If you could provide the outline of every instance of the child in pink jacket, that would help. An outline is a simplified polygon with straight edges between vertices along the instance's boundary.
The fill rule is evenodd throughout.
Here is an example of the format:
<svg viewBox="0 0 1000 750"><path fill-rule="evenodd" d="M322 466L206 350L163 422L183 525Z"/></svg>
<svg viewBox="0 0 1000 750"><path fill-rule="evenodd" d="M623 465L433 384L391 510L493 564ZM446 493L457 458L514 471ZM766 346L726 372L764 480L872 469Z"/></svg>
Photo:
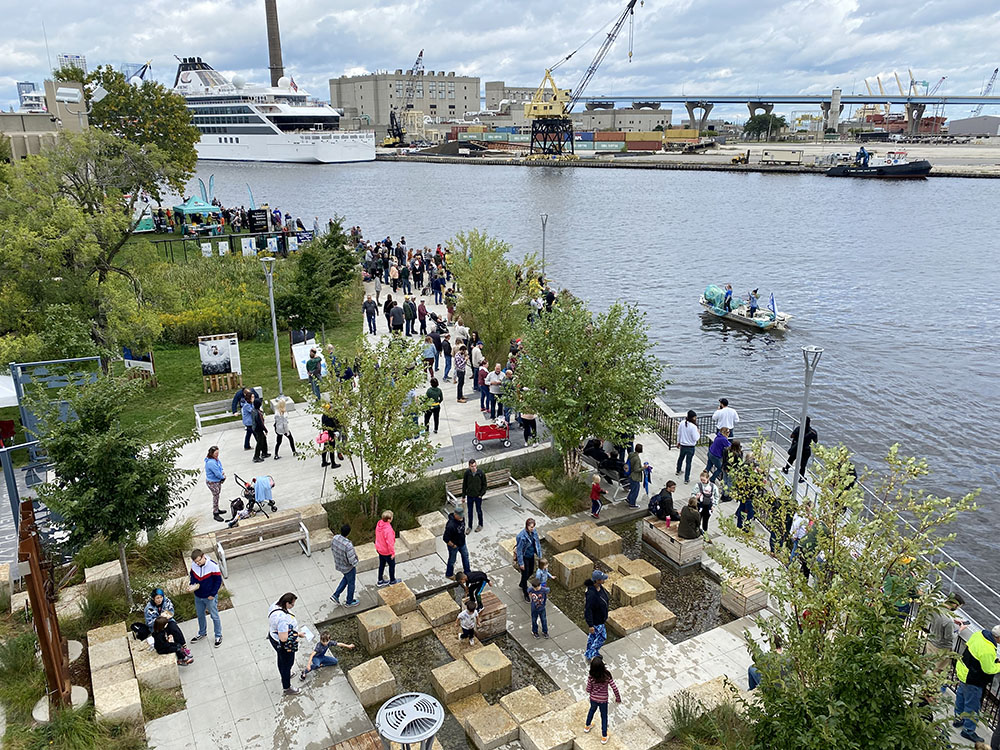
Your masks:
<svg viewBox="0 0 1000 750"><path fill-rule="evenodd" d="M395 578L395 533L391 524L394 513L390 510L385 510L376 526L375 533L375 547L379 557L379 566L377 586L382 587L400 582ZM382 577L386 566L389 570L389 580L387 581Z"/></svg>

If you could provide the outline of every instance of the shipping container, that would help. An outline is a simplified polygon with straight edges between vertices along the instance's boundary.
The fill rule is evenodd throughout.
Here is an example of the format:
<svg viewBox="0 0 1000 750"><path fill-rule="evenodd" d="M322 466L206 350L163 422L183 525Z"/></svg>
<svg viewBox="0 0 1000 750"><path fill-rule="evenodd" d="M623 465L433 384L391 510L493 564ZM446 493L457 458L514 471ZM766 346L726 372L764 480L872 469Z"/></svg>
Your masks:
<svg viewBox="0 0 1000 750"><path fill-rule="evenodd" d="M665 130L661 135L664 140L677 140L698 138L700 132L696 129L672 129L670 130Z"/></svg>
<svg viewBox="0 0 1000 750"><path fill-rule="evenodd" d="M574 141L573 147L575 151L588 150L594 150L594 141L580 141Z"/></svg>
<svg viewBox="0 0 1000 750"><path fill-rule="evenodd" d="M606 151L625 151L625 141L616 141L598 140L594 142L595 150Z"/></svg>
<svg viewBox="0 0 1000 750"><path fill-rule="evenodd" d="M582 132L578 133L580 140L585 141L591 141L591 142L595 140L594 133L588 131L586 132Z"/></svg>
<svg viewBox="0 0 1000 750"><path fill-rule="evenodd" d="M662 147L662 141L644 141L632 140L626 142L627 151L659 151Z"/></svg>
<svg viewBox="0 0 1000 750"><path fill-rule="evenodd" d="M486 131L486 127L481 125L473 125L468 127L468 132L482 133Z"/></svg>
<svg viewBox="0 0 1000 750"><path fill-rule="evenodd" d="M640 131L638 132L626 132L624 140L627 142L630 141L661 141L662 133L658 131Z"/></svg>
<svg viewBox="0 0 1000 750"><path fill-rule="evenodd" d="M599 131L594 133L594 141L624 142L625 138L624 133L616 131Z"/></svg>
<svg viewBox="0 0 1000 750"><path fill-rule="evenodd" d="M530 135L526 134L511 134L508 140L513 143L530 143L531 139Z"/></svg>
<svg viewBox="0 0 1000 750"><path fill-rule="evenodd" d="M503 132L488 132L483 134L484 136L484 140L492 142L506 142L508 139L509 133Z"/></svg>
<svg viewBox="0 0 1000 750"><path fill-rule="evenodd" d="M762 151L760 162L762 164L772 164L776 163L787 164L801 164L803 160L803 151L799 150L783 149L767 149Z"/></svg>
<svg viewBox="0 0 1000 750"><path fill-rule="evenodd" d="M477 134L466 132L460 132L456 135L458 136L458 140L462 141L479 140L479 134Z"/></svg>

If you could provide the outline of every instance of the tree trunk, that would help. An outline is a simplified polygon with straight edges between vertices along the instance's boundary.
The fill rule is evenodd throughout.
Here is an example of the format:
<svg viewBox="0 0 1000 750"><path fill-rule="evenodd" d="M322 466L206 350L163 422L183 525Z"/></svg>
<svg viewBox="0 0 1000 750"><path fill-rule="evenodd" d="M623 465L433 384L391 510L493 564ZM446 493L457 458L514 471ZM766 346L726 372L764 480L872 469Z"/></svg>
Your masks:
<svg viewBox="0 0 1000 750"><path fill-rule="evenodd" d="M123 577L123 581L126 598L130 611L133 606L133 599L126 556L126 551L125 542L119 543L119 559Z"/></svg>
<svg viewBox="0 0 1000 750"><path fill-rule="evenodd" d="M580 456L581 454L579 447L575 447L567 451L563 455L563 461L564 471L567 477L574 477L580 472L581 464Z"/></svg>
<svg viewBox="0 0 1000 750"><path fill-rule="evenodd" d="M325 323L321 323L321 335L323 347L325 348L327 343L326 335L325 330Z"/></svg>

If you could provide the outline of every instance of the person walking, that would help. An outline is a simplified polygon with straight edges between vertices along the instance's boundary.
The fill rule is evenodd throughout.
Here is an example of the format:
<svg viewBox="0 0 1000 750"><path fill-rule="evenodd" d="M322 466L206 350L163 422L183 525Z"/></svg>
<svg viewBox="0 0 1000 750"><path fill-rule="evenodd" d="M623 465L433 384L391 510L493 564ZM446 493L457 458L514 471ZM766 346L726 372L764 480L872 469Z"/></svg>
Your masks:
<svg viewBox="0 0 1000 750"><path fill-rule="evenodd" d="M425 394L428 400L428 407L424 415L424 428L425 432L429 430L430 421L433 416L434 424L434 433L438 433L441 406L444 396L437 379L432 377L430 381L430 385Z"/></svg>
<svg viewBox="0 0 1000 750"><path fill-rule="evenodd" d="M240 403L240 407L241 419L246 431L244 445L244 450L251 450L250 438L254 433L255 429L254 406L254 393L249 389L244 389L243 397Z"/></svg>
<svg viewBox="0 0 1000 750"><path fill-rule="evenodd" d="M816 430L811 427L811 419L807 415L805 423L805 433L800 470L799 483L805 482L805 473L808 462L811 456L811 445L818 442L818 436ZM792 431L790 435L790 445L788 451L788 457L785 465L782 469L782 472L787 475L790 468L794 465L797 458L798 444L800 433L798 424Z"/></svg>
<svg viewBox="0 0 1000 750"><path fill-rule="evenodd" d="M973 634L967 641L960 657L954 667L959 681L956 692L953 727L962 727L961 736L972 742L985 742L984 738L976 733L977 723L973 717L979 713L984 690L992 681L995 674L1000 673L1000 661L997 657L997 647L1000 640L1000 625L996 625L990 630L983 629Z"/></svg>
<svg viewBox="0 0 1000 750"><path fill-rule="evenodd" d="M189 569L189 591L193 592L199 631L197 635L191 639L192 644L207 637L207 627L206 612L212 618L216 648L222 644L222 626L218 611L217 596L222 584L221 570L216 562L207 557L201 549L196 548L190 553L191 565Z"/></svg>
<svg viewBox="0 0 1000 750"><path fill-rule="evenodd" d="M532 576L529 581L530 587L528 594L530 605L532 631L534 638L539 638L539 621L541 625L542 634L545 638L549 637L547 625L546 607L547 597L550 591L549 586L543 585L537 576Z"/></svg>
<svg viewBox="0 0 1000 750"><path fill-rule="evenodd" d="M391 294L387 294L387 300L382 306L383 314L386 320L386 324L387 330L391 331L391 312L395 304Z"/></svg>
<svg viewBox="0 0 1000 750"><path fill-rule="evenodd" d="M601 478L599 474L592 475L592 483L590 492L591 508L591 514L593 518L597 519L603 506L602 499L606 492L601 485Z"/></svg>
<svg viewBox="0 0 1000 750"><path fill-rule="evenodd" d="M417 310L417 316L419 323L419 331L420 335L427 335L427 328L426 323L428 315L428 311L425 303L425 299L421 297Z"/></svg>
<svg viewBox="0 0 1000 750"><path fill-rule="evenodd" d="M430 379L433 379L434 375L434 361L436 350L432 338L429 336L425 336L425 344L422 350L421 357Z"/></svg>
<svg viewBox="0 0 1000 750"><path fill-rule="evenodd" d="M464 509L460 506L453 509L444 529L443 540L448 548L448 560L446 566L445 576L451 579L454 575L454 567L456 556L461 554L463 572L468 576L471 571L466 540L466 534L464 517L465 513Z"/></svg>
<svg viewBox="0 0 1000 750"><path fill-rule="evenodd" d="M729 449L731 445L728 435L729 431L727 427L721 427L709 448L707 464L703 474L711 471L710 481L714 483L723 472L724 452Z"/></svg>
<svg viewBox="0 0 1000 750"><path fill-rule="evenodd" d="M227 479L219 458L219 450L218 446L211 446L208 451L205 461L206 484L212 494L213 506L213 518L217 521L225 520L219 508L219 502L222 485Z"/></svg>
<svg viewBox="0 0 1000 750"><path fill-rule="evenodd" d="M375 299L377 304L381 304L380 301L380 295L382 290L383 284L380 275L379 271L376 269L374 276L374 283Z"/></svg>
<svg viewBox="0 0 1000 750"><path fill-rule="evenodd" d="M488 391L489 408L491 419L495 419L497 415L497 402L503 391L503 384L506 377L501 368L501 363L496 363L493 370L487 376L485 381Z"/></svg>
<svg viewBox="0 0 1000 750"><path fill-rule="evenodd" d="M379 564L377 586L382 587L398 583L395 574L395 532L392 525L394 515L391 510L384 510L375 530L375 548L379 558ZM383 573L388 566L389 580L385 579Z"/></svg>
<svg viewBox="0 0 1000 750"><path fill-rule="evenodd" d="M309 357L306 362L306 369L310 387L315 398L320 399L320 381L322 370L322 359L318 354L317 349L311 348L309 353Z"/></svg>
<svg viewBox="0 0 1000 750"><path fill-rule="evenodd" d="M522 412L520 416L521 424L524 436L525 447L529 445L531 441L537 439L537 414L529 412Z"/></svg>
<svg viewBox="0 0 1000 750"><path fill-rule="evenodd" d="M707 533L710 518L715 501L716 489L716 485L709 480L708 471L703 471L696 486L694 496L697 500L697 505L700 512L702 524L702 530Z"/></svg>
<svg viewBox="0 0 1000 750"><path fill-rule="evenodd" d="M267 439L266 437L267 431L264 419L263 408L263 402L261 401L253 405L253 411L255 448L254 453L253 462L258 463L271 456L268 450Z"/></svg>
<svg viewBox="0 0 1000 750"><path fill-rule="evenodd" d="M478 468L476 460L472 459L468 461L468 467L463 475L463 481L461 494L468 506L468 515L469 531L472 531L473 512L477 513L478 525L475 530L477 532L481 531L483 526L482 501L487 489L487 480L484 472Z"/></svg>
<svg viewBox="0 0 1000 750"><path fill-rule="evenodd" d="M607 590L603 589L603 584L608 578L607 574L598 569L593 571L591 578L586 581L585 609L584 614L589 631L585 653L585 658L589 664L595 657L599 656L600 650L607 638L606 625L609 609L609 596Z"/></svg>
<svg viewBox="0 0 1000 750"><path fill-rule="evenodd" d="M621 704L621 697L617 686L611 674L607 669L601 656L596 656L591 660L588 678L585 689L590 701L590 705L584 729L585 734L591 732L593 727L592 723L596 713L600 711L602 736L601 744L607 744L609 739L608 730L608 716L609 688L614 692L616 703Z"/></svg>
<svg viewBox="0 0 1000 750"><path fill-rule="evenodd" d="M729 406L729 400L722 397L719 401L719 409L714 412L713 417L717 431L721 430L724 427L728 429L728 433L730 437L734 435L735 426L739 421L739 416L735 409Z"/></svg>
<svg viewBox="0 0 1000 750"><path fill-rule="evenodd" d="M405 333L406 336L412 336L414 332L414 326L417 316L417 312L416 307L409 296L405 296L403 306Z"/></svg>
<svg viewBox="0 0 1000 750"><path fill-rule="evenodd" d="M405 319L405 314L403 309L398 302L394 302L392 307L389 312L390 324L390 328L393 334L399 335L403 335Z"/></svg>
<svg viewBox="0 0 1000 750"><path fill-rule="evenodd" d="M348 539L351 529L350 524L343 524L340 529L340 533L331 539L331 549L336 570L344 575L337 588L330 598L336 604L341 604L340 595L346 588L347 592L346 606L350 607L357 606L360 602L355 597L355 590L358 559L354 546Z"/></svg>
<svg viewBox="0 0 1000 750"><path fill-rule="evenodd" d="M517 565L521 573L521 579L519 585L522 591L525 601L529 601L527 586L527 580L534 575L536 560L541 558L541 549L539 536L535 528L536 524L535 519L528 518L523 529L517 534L515 550Z"/></svg>
<svg viewBox="0 0 1000 750"><path fill-rule="evenodd" d="M376 322L376 318L379 307L378 303L372 299L372 295L369 294L362 306L365 317L367 323L368 331L371 335L377 335Z"/></svg>
<svg viewBox="0 0 1000 750"><path fill-rule="evenodd" d="M458 348L454 358L457 392L457 403L465 403L468 401L464 396L464 385L466 376L467 358L467 347L463 345Z"/></svg>
<svg viewBox="0 0 1000 750"><path fill-rule="evenodd" d="M637 502L639 491L642 485L644 470L642 463L641 456L643 448L642 444L636 444L627 459L628 463L629 493L627 497L628 506L633 509L638 507Z"/></svg>
<svg viewBox="0 0 1000 750"><path fill-rule="evenodd" d="M676 476L680 477L683 463L684 467L684 484L690 484L691 465L700 436L700 431L697 425L697 413L693 410L688 410L685 420L678 425L677 436L679 451L676 467Z"/></svg>
<svg viewBox="0 0 1000 750"><path fill-rule="evenodd" d="M319 437L322 466L326 468L328 455L331 468L335 469L340 467L336 460L338 455L336 447L337 436L340 430L340 425L337 419L328 412L330 406L327 402L321 415L321 426L323 431Z"/></svg>
<svg viewBox="0 0 1000 750"><path fill-rule="evenodd" d="M290 430L286 403L285 399L279 398L275 404L274 428L276 437L274 456L274 460L278 460L280 447L283 439L286 439L292 452L293 456L297 456L297 452L292 434Z"/></svg>
<svg viewBox="0 0 1000 750"><path fill-rule="evenodd" d="M292 608L297 600L297 596L290 591L281 595L278 600L271 605L268 617L268 639L277 656L277 666L281 679L282 686L285 695L296 695L301 691L291 685L291 674L294 666L299 636L297 619L292 612Z"/></svg>

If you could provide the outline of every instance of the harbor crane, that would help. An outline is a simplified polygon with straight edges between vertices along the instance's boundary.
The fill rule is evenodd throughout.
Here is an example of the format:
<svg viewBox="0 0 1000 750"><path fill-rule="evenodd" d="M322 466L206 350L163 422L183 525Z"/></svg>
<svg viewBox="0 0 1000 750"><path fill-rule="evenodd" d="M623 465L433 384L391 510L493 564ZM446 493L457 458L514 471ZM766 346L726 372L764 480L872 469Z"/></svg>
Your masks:
<svg viewBox="0 0 1000 750"><path fill-rule="evenodd" d="M988 82L984 88L981 95L985 97L990 95L992 91L997 78L998 72L1000 68L995 68ZM984 106L981 102L971 111L971 116L975 117L980 115Z"/></svg>
<svg viewBox="0 0 1000 750"><path fill-rule="evenodd" d="M424 71L423 60L424 52L422 48L409 72L404 86L403 97L398 107L393 107L390 111L390 123L388 127L386 138L382 142L383 147L396 147L405 145L405 130L403 122L403 113L412 108L415 95L417 79Z"/></svg>
<svg viewBox="0 0 1000 750"><path fill-rule="evenodd" d="M596 33L582 45L545 71L543 79L532 99L524 104L525 115L532 122L530 154L536 155L573 158L573 128L571 116L572 109L579 101L588 85L612 47L625 24L629 21L629 62L632 57L632 38L634 19L634 7L638 1L642 6L645 0L630 0L617 18L589 66L574 89L558 89L551 72L575 55Z"/></svg>

